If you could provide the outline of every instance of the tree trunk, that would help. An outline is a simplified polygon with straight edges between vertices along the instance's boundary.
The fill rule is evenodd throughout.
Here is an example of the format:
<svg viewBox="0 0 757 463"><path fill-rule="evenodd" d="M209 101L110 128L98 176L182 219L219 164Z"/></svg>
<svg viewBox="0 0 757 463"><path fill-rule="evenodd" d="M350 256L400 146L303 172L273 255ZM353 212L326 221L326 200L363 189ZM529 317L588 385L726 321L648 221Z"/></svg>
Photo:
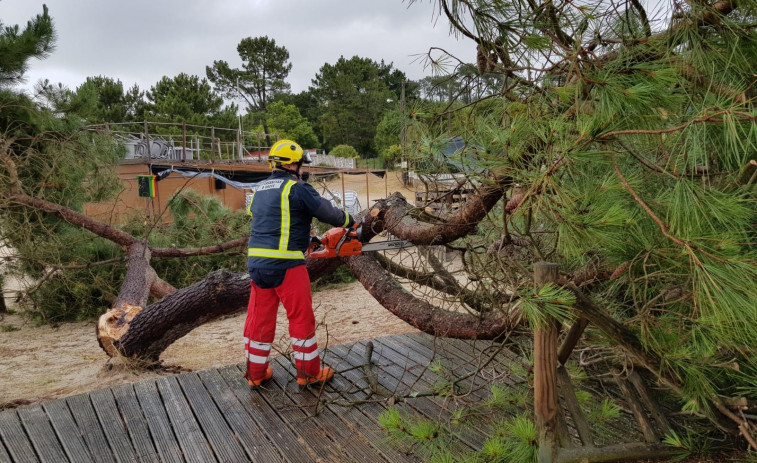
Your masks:
<svg viewBox="0 0 757 463"><path fill-rule="evenodd" d="M118 347L114 344L124 333L132 319L142 312L147 303L153 282L157 279L157 275L149 263L151 255L150 249L143 243L138 242L131 245L128 249L125 278L115 302L110 310L100 317L96 333L99 345L111 356L117 355Z"/></svg>
<svg viewBox="0 0 757 463"><path fill-rule="evenodd" d="M200 282L179 290L170 297L166 297L135 314L128 322L121 337L113 341L113 345L121 355L128 357L137 357L156 362L160 355L170 344L188 333L194 328L215 318L244 310L248 302L250 291L250 281L247 275L222 270L212 273Z"/></svg>
<svg viewBox="0 0 757 463"><path fill-rule="evenodd" d="M141 305L135 299L128 303L119 293L119 301L123 301L122 306L117 305L100 317L97 329L98 342L110 357L117 356L135 357L151 362L156 362L161 354L169 345L195 328L216 318L246 310L250 293L250 283L246 273L236 273L222 270L210 274L204 280L174 292L145 308L146 297ZM311 280L315 280L333 271L344 263L339 259L309 259L307 265ZM164 282L151 285L146 283L144 288L151 289L160 288L167 290ZM127 269L127 281L130 276ZM130 255L138 253L134 250Z"/></svg>

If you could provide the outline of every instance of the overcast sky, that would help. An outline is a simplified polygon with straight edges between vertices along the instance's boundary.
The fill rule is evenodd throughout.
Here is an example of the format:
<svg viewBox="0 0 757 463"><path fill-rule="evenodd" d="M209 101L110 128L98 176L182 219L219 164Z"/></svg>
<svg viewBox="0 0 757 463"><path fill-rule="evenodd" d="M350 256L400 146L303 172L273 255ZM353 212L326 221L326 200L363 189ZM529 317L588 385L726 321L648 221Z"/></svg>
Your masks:
<svg viewBox="0 0 757 463"><path fill-rule="evenodd" d="M182 72L205 77L205 67L215 60L225 59L233 68L242 65L235 48L242 38L267 36L288 50L293 67L288 79L294 93L306 90L322 65L335 63L341 55L348 59L355 55L377 61L382 59L415 80L432 74L419 57L433 47L445 48L467 62L475 61L475 44L466 38L458 40L450 36L448 23L436 13L431 0L420 0L410 5L407 0L80 0L0 0L0 18L5 26L19 24L22 28L29 19L42 12L42 4L47 3L57 31L57 49L45 60L31 60L24 87L31 88L38 79L46 78L55 83L60 82L74 90L86 77L100 75L120 79L127 88L136 83L143 90L147 90L164 76L172 77Z"/></svg>

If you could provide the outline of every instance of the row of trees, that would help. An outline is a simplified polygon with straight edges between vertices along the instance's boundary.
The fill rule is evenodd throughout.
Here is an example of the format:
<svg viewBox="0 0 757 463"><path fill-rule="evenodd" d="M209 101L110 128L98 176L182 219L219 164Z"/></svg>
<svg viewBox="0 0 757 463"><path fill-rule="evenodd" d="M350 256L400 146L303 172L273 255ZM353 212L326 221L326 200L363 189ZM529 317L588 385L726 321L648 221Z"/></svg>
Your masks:
<svg viewBox="0 0 757 463"><path fill-rule="evenodd" d="M491 73L488 78L480 78L471 66L459 77L428 77L419 82L408 81L404 73L389 64L355 56L349 59L342 57L332 64L325 63L315 76L309 89L296 94L291 93L287 78L292 67L287 50L268 37L247 38L241 40L237 48L243 66L235 68L225 61L216 61L206 68L206 78L181 73L173 77L165 76L146 91L135 85L127 89L117 77L92 76L74 90L46 81L37 82L34 95L41 104L54 114L79 117L87 124L152 121L157 122L184 122L195 125L227 127L236 127L238 113L244 113L243 126L265 134L270 147L273 132L281 138L291 138L308 147L331 149L339 145L352 145L363 157L393 156L386 148L399 143L399 136L376 139L376 129L384 118L397 119L405 101L411 104L419 100L440 104L464 94L466 102L495 88L498 74Z"/></svg>

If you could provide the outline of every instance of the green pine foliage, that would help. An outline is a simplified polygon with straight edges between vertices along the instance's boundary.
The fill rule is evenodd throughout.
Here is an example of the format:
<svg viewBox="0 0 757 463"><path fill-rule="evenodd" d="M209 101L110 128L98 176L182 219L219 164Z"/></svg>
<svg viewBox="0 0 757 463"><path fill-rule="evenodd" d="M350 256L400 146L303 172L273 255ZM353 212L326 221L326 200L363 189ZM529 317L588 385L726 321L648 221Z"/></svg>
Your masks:
<svg viewBox="0 0 757 463"><path fill-rule="evenodd" d="M532 296L524 296L516 306L522 310L522 312L532 327L545 326L551 319L566 320L570 318L570 308L575 302L575 296L570 292L551 283L539 287Z"/></svg>
<svg viewBox="0 0 757 463"><path fill-rule="evenodd" d="M233 211L227 208L216 198L200 195L190 190L184 190L179 192L169 200L168 209L172 222L157 226L145 221L142 216L135 216L123 228L134 236L148 236L151 247L163 247L190 248L208 246L232 240L249 233L249 217L241 210ZM221 268L239 272L246 272L246 263L238 248L227 253L176 259L155 259L151 262L154 269L164 280L178 288L186 287L206 277L208 273Z"/></svg>
<svg viewBox="0 0 757 463"><path fill-rule="evenodd" d="M56 38L52 18L49 14L47 6L43 4L43 13L28 21L26 26L23 30L17 25L4 25L0 19L0 91L20 81L28 67L30 58L43 58L49 55L54 48Z"/></svg>
<svg viewBox="0 0 757 463"><path fill-rule="evenodd" d="M597 1L580 5L545 6L551 13L532 9L527 2L475 2L477 9L469 9L466 2L450 1L446 12L454 26L478 37L485 56L479 56L480 82L493 69L507 75L503 92L466 105L450 106L448 127L427 123L412 146L428 159L432 140L461 135L469 148L464 158L449 156L477 186L489 183L495 178L506 179L511 188L473 235L454 244L465 249L466 271L494 294L517 294L519 299L501 306L504 311L515 307L534 326L548 315L566 321L573 301L549 293L557 287L533 291L532 264L539 261L558 262L564 279L577 281L597 305L637 334L646 350L662 360L662 372L679 383L679 405L684 411L712 417L712 401L719 396L745 396L750 402L757 400L752 383L757 366L753 349L757 344L757 268L755 179L746 166L757 159L757 95L753 86L757 48L757 31L753 26L757 2L749 0L735 4L687 4L675 7L671 18L630 4L616 10L610 2ZM608 342L593 335L591 342L610 351ZM615 347L618 362L626 362L623 351ZM601 414L611 414L614 409L607 403Z"/></svg>

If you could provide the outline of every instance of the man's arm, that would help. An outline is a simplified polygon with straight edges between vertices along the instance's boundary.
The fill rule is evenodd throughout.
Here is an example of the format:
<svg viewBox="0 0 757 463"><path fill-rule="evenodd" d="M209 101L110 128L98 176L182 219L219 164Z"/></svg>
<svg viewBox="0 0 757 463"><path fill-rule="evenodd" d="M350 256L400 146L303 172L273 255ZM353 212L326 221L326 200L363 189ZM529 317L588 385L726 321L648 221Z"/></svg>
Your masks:
<svg viewBox="0 0 757 463"><path fill-rule="evenodd" d="M320 221L334 226L343 227L351 227L355 222L353 218L346 212L335 207L327 200L319 195L312 186L306 183L298 183L297 193L300 198L311 215Z"/></svg>

